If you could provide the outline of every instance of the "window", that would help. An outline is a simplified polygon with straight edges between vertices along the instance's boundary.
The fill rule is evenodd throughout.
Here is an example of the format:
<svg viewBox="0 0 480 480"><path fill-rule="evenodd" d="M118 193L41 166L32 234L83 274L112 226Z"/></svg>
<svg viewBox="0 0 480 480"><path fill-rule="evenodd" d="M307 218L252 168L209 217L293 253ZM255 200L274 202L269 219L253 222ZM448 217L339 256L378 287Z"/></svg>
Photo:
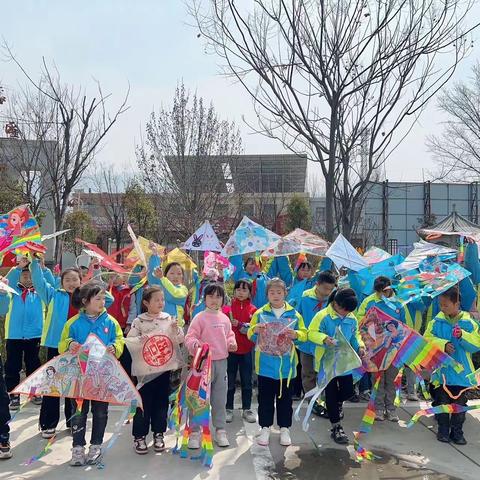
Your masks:
<svg viewBox="0 0 480 480"><path fill-rule="evenodd" d="M388 252L392 255L396 255L398 252L398 240L396 239L389 239L388 242Z"/></svg>
<svg viewBox="0 0 480 480"><path fill-rule="evenodd" d="M316 224L321 224L325 223L325 207L315 207L315 220Z"/></svg>

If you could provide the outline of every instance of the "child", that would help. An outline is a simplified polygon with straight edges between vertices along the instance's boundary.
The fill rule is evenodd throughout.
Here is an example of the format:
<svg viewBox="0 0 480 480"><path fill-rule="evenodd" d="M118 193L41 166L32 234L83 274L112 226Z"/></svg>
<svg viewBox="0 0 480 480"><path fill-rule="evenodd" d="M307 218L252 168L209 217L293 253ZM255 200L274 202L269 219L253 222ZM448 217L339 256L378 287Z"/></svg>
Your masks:
<svg viewBox="0 0 480 480"><path fill-rule="evenodd" d="M230 317L237 344L237 352L229 354L227 364L228 382L228 386L226 408L226 422L230 424L233 420L235 385L238 370L240 372L243 418L249 423L256 423L256 417L251 409L252 389L252 354L253 344L247 337L247 332L250 325L250 321L256 309L251 302L251 284L246 280L240 280L235 283L234 290L234 297L230 308L226 306L223 309L224 313Z"/></svg>
<svg viewBox="0 0 480 480"><path fill-rule="evenodd" d="M314 287L305 291L298 306L297 310L303 318L304 326L307 330L312 320L317 313L326 307L330 296L336 287L336 279L332 272L326 271L320 273L317 278L317 282ZM315 388L316 384L316 376L314 361L314 356L316 345L309 341L299 344L302 381L304 392L308 392ZM314 413L320 414L321 410L316 404L314 408Z"/></svg>
<svg viewBox="0 0 480 480"><path fill-rule="evenodd" d="M53 358L59 354L58 347L62 331L67 320L78 313L78 309L74 307L71 301L74 290L80 286L81 282L80 272L75 268L66 269L61 275L60 280L61 287L57 289L45 280L38 258L34 259L30 265L33 287L47 307L47 311L41 339L41 346L47 347L47 361ZM60 418L60 399L56 397L43 397L39 420L42 438L48 439L53 437ZM73 413L70 400L65 398L65 416L67 420L67 427L70 427L70 419Z"/></svg>
<svg viewBox="0 0 480 480"><path fill-rule="evenodd" d="M463 406L467 405L467 398L463 392L457 400L452 399L443 386L445 376L446 386L454 397L463 389L472 385L466 377L474 371L472 360L472 353L480 351L480 334L478 324L471 318L470 314L460 309L460 299L459 288L455 286L442 293L439 298L439 303L441 311L428 325L425 333L425 337L443 350L464 367L462 371L458 373L450 366L441 368L435 372L432 378L432 395L433 399L432 406L436 406L448 404L457 404ZM447 443L451 441L458 445L464 445L468 442L464 439L463 424L465 420L465 413L442 413L435 415L438 425L437 441Z"/></svg>
<svg viewBox="0 0 480 480"><path fill-rule="evenodd" d="M64 326L59 344L59 353L69 351L73 354L77 353L81 346L87 339L90 334L94 334L105 344L108 352L119 358L123 352L124 344L123 333L117 321L105 310L105 289L102 283L95 281L91 281L75 289L72 296L72 306L80 312L71 318ZM81 466L87 464L92 465L97 463L102 453L101 447L108 418L108 403L94 400L84 400L80 414L74 415L71 420L73 440L72 456L70 466ZM93 417L92 432L89 451L85 457L85 433L90 403ZM76 402L72 401L74 409L76 409Z"/></svg>
<svg viewBox="0 0 480 480"><path fill-rule="evenodd" d="M164 311L177 319L178 325L183 327L184 323L184 312L186 300L188 295L188 288L183 284L184 280L184 272L182 266L176 262L169 263L162 271L161 263L157 248L154 243L149 245L152 252L149 263L148 274L148 281L149 285L158 285L163 289L165 297L165 304Z"/></svg>
<svg viewBox="0 0 480 480"><path fill-rule="evenodd" d="M357 318L360 322L371 307L375 306L396 320L406 324L413 329L413 323L409 311L395 298L390 279L384 276L378 276L374 282L374 293L366 298L362 303L357 313ZM398 368L391 366L382 373L382 378L380 382L375 403L376 413L376 420L384 421L386 417L389 421L398 422L399 418L396 412L395 402L396 390L394 381L398 373Z"/></svg>
<svg viewBox="0 0 480 480"><path fill-rule="evenodd" d="M167 427L167 420L169 401L169 388L171 369L161 373L155 378L142 386L139 390L142 400L144 409L137 408L133 421L134 451L139 454L147 454L148 450L146 439L151 424L154 441L153 447L156 452L162 452L165 448L164 437ZM158 286L152 286L144 289L142 304L143 313L133 321L132 325L127 337L138 337L145 342L148 334L159 333L169 337L173 345L177 345L184 341L183 331L178 327L176 319L162 311L165 304L163 290ZM135 375L136 366L134 363L131 368Z"/></svg>
<svg viewBox="0 0 480 480"><path fill-rule="evenodd" d="M0 460L4 460L12 457L11 447L9 441L9 422L11 418L9 410L9 398L5 384L3 372L3 366L1 356L0 358Z"/></svg>
<svg viewBox="0 0 480 480"><path fill-rule="evenodd" d="M230 444L226 432L227 369L227 360L229 353L237 351L237 344L230 320L221 310L224 303L225 295L223 287L217 284L208 284L204 290L205 310L194 317L190 325L185 338L185 345L192 356L198 348L205 344L209 344L212 362L210 400L212 419L212 423L215 429L215 440L218 446L227 448ZM187 448L196 449L200 447L201 432L197 430L191 432Z"/></svg>
<svg viewBox="0 0 480 480"><path fill-rule="evenodd" d="M285 446L291 445L291 441L289 429L292 423L292 391L289 380L296 377L296 370L298 359L294 344L292 350L283 355L270 355L260 350L258 345L259 333L266 328L269 322L280 322L285 324L285 334L296 343L307 341L307 331L300 326L303 322L301 317L285 300L287 292L285 283L280 278L274 278L268 282L267 287L268 304L256 311L252 318L247 335L256 344L255 351L255 367L258 378L258 416L261 429L257 437L257 444L264 446L269 445L270 431L273 421L276 405L277 413L277 423L280 428L280 445Z"/></svg>
<svg viewBox="0 0 480 480"><path fill-rule="evenodd" d="M337 290L332 296L329 306L315 315L310 324L308 331L308 339L316 344L315 355L315 369L319 372L321 361L326 348L335 348L336 342L334 338L337 327L340 327L341 331L352 347L361 357L365 355L364 345L361 339L356 318L353 313L357 307L358 303L355 292L350 288ZM349 440L340 422L343 417L343 402L353 396L353 381L352 374L334 377L328 384L325 390L326 408L332 426L330 435L337 444L347 444Z"/></svg>
<svg viewBox="0 0 480 480"><path fill-rule="evenodd" d="M33 373L40 365L39 352L44 316L44 307L39 296L33 287L30 271L28 269L29 260L25 257L21 257L18 266L10 270L6 277L10 287L16 291L16 295L0 291L0 315L5 315L6 360L5 365L5 382L7 391L11 391L20 383L20 373L24 361L27 376ZM10 410L16 410L20 409L20 395L10 395ZM32 401L35 404L41 404L42 400L40 396L35 396Z"/></svg>

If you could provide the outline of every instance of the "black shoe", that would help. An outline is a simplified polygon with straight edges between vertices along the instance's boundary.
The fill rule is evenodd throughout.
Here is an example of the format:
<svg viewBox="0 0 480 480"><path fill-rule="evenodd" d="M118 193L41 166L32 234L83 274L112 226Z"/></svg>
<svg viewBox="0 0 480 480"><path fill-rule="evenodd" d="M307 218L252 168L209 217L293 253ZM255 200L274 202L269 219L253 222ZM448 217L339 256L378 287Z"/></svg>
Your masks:
<svg viewBox="0 0 480 480"><path fill-rule="evenodd" d="M466 439L464 438L463 434L458 434L458 433L456 434L450 434L450 439L454 444L459 445L466 445L467 443Z"/></svg>
<svg viewBox="0 0 480 480"><path fill-rule="evenodd" d="M331 436L334 441L338 444L348 444L349 442L348 436L345 433L342 426L340 424L336 424L331 430Z"/></svg>
<svg viewBox="0 0 480 480"><path fill-rule="evenodd" d="M20 409L20 396L18 395L11 395L10 398L9 410L16 411Z"/></svg>
<svg viewBox="0 0 480 480"><path fill-rule="evenodd" d="M329 418L328 412L327 412L326 408L321 405L317 403L316 403L313 408L312 411L314 414L322 418L327 419Z"/></svg>
<svg viewBox="0 0 480 480"><path fill-rule="evenodd" d="M439 431L437 434L437 439L439 442L446 443L450 443L450 437L446 434L442 432Z"/></svg>
<svg viewBox="0 0 480 480"><path fill-rule="evenodd" d="M348 401L352 403L358 403L360 402L360 398L358 394L354 394Z"/></svg>

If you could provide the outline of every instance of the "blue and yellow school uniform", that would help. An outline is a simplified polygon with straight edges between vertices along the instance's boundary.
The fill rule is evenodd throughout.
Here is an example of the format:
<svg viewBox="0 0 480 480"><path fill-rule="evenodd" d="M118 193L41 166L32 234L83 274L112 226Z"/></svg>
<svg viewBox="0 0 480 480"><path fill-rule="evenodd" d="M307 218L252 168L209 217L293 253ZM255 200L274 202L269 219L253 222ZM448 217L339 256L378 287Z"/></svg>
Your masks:
<svg viewBox="0 0 480 480"><path fill-rule="evenodd" d="M42 332L45 306L41 299L39 294L33 289L28 289L24 290L19 283L20 281L21 269L17 268L12 268L6 276L10 287L16 291L17 295L9 293L0 293L0 315L5 316L5 340L19 340L41 338Z"/></svg>
<svg viewBox="0 0 480 480"><path fill-rule="evenodd" d="M449 318L442 312L436 315L434 319L428 323L424 336L428 340L444 351L447 343L451 343L454 346L455 350L450 356L463 366L464 370L460 372L455 371L454 367L448 366L439 368L432 376L432 380L435 385L439 385L443 384L443 376L444 374L446 384L450 386L455 386L468 387L473 385L466 376L474 371L474 366L472 360L472 354L476 352L480 351L480 335L478 323L473 320L468 312L461 311L455 318ZM453 330L456 324L462 329L462 337L458 339L453 336Z"/></svg>
<svg viewBox="0 0 480 480"><path fill-rule="evenodd" d="M122 354L124 347L124 341L123 332L117 321L104 309L102 313L97 318L93 320L87 316L84 310L80 311L77 315L73 316L65 325L61 334L61 339L58 345L59 354L68 351L71 343L75 341L83 345L90 334L96 335L107 347L113 345L115 349L115 355L118 359Z"/></svg>
<svg viewBox="0 0 480 480"><path fill-rule="evenodd" d="M313 318L308 329L308 340L315 344L315 370L319 371L322 358L325 352L325 347L324 342L327 337L334 337L337 329L339 327L343 334L354 350L358 353L360 347L364 347L360 334L358 326L358 322L353 312L342 318L335 310L331 304L316 314Z"/></svg>
<svg viewBox="0 0 480 480"><path fill-rule="evenodd" d="M296 349L292 347L291 352L282 356L276 355L270 355L261 351L256 345L254 354L255 362L255 370L258 375L277 380L290 379L296 377L298 359ZM285 311L278 319L275 315L270 304L266 304L255 312L250 322L250 326L246 335L252 342L257 343L258 339L258 335L255 331L255 326L260 323L265 322L282 322L291 329L296 331L297 337L293 344L298 345L307 340L307 331L301 326L302 320L301 315L287 303L285 303Z"/></svg>
<svg viewBox="0 0 480 480"><path fill-rule="evenodd" d="M152 255L150 258L148 270L148 281L149 285L158 285L163 289L165 300L164 312L168 313L173 317L177 318L177 322L180 326L184 326L184 314L185 304L188 294L188 289L184 284L176 286L167 278L165 276L160 279L154 276L153 273L156 268L161 266L161 262L158 255Z"/></svg>
<svg viewBox="0 0 480 480"><path fill-rule="evenodd" d="M68 315L71 298L71 295L62 288L57 289L46 281L38 260L34 259L30 265L33 286L43 302L47 307L47 312L42 332L41 341L41 345L51 348L57 349L64 326L68 319ZM108 308L113 302L113 297L106 291L106 307Z"/></svg>

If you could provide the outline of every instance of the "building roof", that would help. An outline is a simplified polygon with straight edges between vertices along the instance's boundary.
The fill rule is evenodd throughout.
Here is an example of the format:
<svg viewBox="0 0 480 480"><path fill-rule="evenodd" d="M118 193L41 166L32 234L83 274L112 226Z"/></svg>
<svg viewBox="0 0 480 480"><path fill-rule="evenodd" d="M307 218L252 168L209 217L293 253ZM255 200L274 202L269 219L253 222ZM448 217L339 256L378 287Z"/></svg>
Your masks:
<svg viewBox="0 0 480 480"><path fill-rule="evenodd" d="M479 235L480 233L480 226L470 221L456 212L455 210L451 214L443 219L435 225L428 228L418 230L418 234L421 236L427 236L432 234L449 235L456 233L466 235L464 234Z"/></svg>

